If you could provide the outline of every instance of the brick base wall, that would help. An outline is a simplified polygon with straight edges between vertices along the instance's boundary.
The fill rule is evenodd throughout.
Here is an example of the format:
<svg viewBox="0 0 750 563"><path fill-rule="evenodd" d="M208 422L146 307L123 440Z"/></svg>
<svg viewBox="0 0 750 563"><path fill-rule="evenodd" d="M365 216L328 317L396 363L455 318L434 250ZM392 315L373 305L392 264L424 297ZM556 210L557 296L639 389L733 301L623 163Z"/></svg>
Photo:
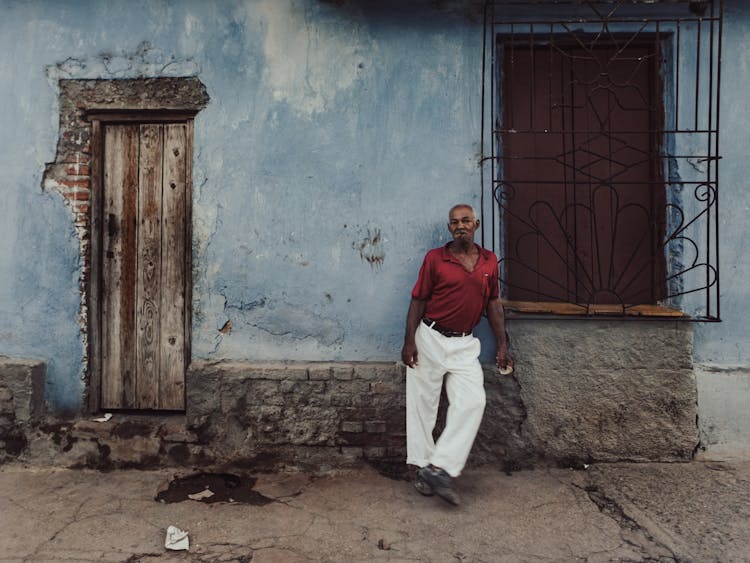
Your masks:
<svg viewBox="0 0 750 563"><path fill-rule="evenodd" d="M240 460L254 466L308 468L324 469L345 466L365 460L405 460L404 367L384 363L216 363L194 362L189 369L186 383L188 428L199 437L204 458L219 460Z"/></svg>

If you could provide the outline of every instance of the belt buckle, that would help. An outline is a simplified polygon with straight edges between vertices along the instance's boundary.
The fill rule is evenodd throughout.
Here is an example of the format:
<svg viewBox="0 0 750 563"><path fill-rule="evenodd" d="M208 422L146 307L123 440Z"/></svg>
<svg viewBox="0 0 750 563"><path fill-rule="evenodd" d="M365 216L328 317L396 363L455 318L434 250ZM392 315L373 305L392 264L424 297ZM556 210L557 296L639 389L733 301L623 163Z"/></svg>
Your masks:
<svg viewBox="0 0 750 563"><path fill-rule="evenodd" d="M462 332L452 331L438 325L436 321L423 316L422 322L430 328L441 334L446 337L464 337L470 334L470 332Z"/></svg>

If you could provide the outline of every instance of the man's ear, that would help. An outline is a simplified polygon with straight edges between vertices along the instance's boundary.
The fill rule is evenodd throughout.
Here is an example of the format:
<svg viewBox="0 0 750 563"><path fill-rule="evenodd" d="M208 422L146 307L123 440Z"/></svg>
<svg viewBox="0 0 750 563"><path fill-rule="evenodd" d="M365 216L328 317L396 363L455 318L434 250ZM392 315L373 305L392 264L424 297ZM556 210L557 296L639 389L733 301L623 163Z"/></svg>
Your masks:
<svg viewBox="0 0 750 563"><path fill-rule="evenodd" d="M474 220L476 221L476 226L479 226L480 222L480 220L478 219Z"/></svg>

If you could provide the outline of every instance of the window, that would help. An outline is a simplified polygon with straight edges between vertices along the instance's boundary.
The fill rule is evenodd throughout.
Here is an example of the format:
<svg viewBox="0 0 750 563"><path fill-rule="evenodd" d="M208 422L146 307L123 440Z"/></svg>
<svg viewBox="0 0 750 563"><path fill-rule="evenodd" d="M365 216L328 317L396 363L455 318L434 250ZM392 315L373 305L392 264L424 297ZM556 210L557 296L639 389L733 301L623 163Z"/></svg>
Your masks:
<svg viewBox="0 0 750 563"><path fill-rule="evenodd" d="M688 2L668 4L570 1L556 4L503 2L501 10L492 3L487 5L485 42L483 198L483 242L501 256L502 295L509 309L528 312L662 316L718 321L718 71L721 13L705 2L706 13L696 14Z"/></svg>

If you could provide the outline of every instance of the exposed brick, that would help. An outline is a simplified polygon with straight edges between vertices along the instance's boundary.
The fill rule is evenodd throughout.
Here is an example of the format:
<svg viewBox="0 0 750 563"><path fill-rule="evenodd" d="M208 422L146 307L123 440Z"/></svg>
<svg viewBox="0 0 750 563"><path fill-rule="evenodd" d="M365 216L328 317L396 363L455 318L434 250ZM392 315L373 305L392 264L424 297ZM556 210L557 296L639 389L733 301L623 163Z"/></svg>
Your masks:
<svg viewBox="0 0 750 563"><path fill-rule="evenodd" d="M365 458L370 459L382 459L387 457L387 450L385 447L375 446L371 446L363 448L363 453Z"/></svg>
<svg viewBox="0 0 750 563"><path fill-rule="evenodd" d="M66 190L62 192L64 197L69 200L84 201L90 201L90 190L84 190L80 189L78 190Z"/></svg>
<svg viewBox="0 0 750 563"><path fill-rule="evenodd" d="M308 368L308 376L310 380L327 380L331 378L331 366L327 365L319 366L315 365Z"/></svg>
<svg viewBox="0 0 750 563"><path fill-rule="evenodd" d="M274 380L278 381L283 380L307 380L307 368L303 366L284 365L280 366L270 365L262 365L262 364L251 370L248 374L251 378Z"/></svg>
<svg viewBox="0 0 750 563"><path fill-rule="evenodd" d="M199 444L205 444L207 459L223 459L236 455L238 446L259 456L264 446L277 457L269 463L284 463L302 466L309 462L319 468L321 463L339 467L361 462L364 448L381 448L370 452L372 458L381 458L388 447L404 447L404 392L372 394L369 385L375 381L356 379L352 363L216 362L195 361L188 372L186 384L188 396L188 427L199 435ZM300 370L306 370L307 379L295 379ZM392 365L384 364L388 372L393 373Z"/></svg>
<svg viewBox="0 0 750 563"><path fill-rule="evenodd" d="M103 422L98 422L91 420L79 420L75 422L71 431L71 435L75 438L99 437L104 438L110 436L115 426L115 422L111 421Z"/></svg>
<svg viewBox="0 0 750 563"><path fill-rule="evenodd" d="M378 420L379 421L366 421L364 427L365 425L365 431L369 433L382 433L386 432L387 426L386 422Z"/></svg>
<svg viewBox="0 0 750 563"><path fill-rule="evenodd" d="M83 176L88 177L90 173L90 167L86 164L80 164L76 163L74 164L68 164L65 169L66 174L73 176Z"/></svg>
<svg viewBox="0 0 750 563"><path fill-rule="evenodd" d="M341 421L341 431L349 433L361 433L364 427L363 423L358 421Z"/></svg>
<svg viewBox="0 0 750 563"><path fill-rule="evenodd" d="M334 366L332 369L333 378L340 381L353 380L354 370L353 366Z"/></svg>
<svg viewBox="0 0 750 563"><path fill-rule="evenodd" d="M76 178L66 177L58 179L58 183L63 186L71 188L84 188L88 189L90 185L90 179L87 177L80 177Z"/></svg>
<svg viewBox="0 0 750 563"><path fill-rule="evenodd" d="M395 363L386 364L363 363L354 365L354 374L356 379L395 381L402 381L405 374L405 368Z"/></svg>
<svg viewBox="0 0 750 563"><path fill-rule="evenodd" d="M198 440L197 436L192 432L186 430L177 432L163 436L162 438L165 442L178 443L196 443Z"/></svg>
<svg viewBox="0 0 750 563"><path fill-rule="evenodd" d="M332 393L329 399L332 406L343 408L350 407L363 408L369 406L370 402L368 397L360 394L344 393Z"/></svg>
<svg viewBox="0 0 750 563"><path fill-rule="evenodd" d="M370 388L369 383L362 381L333 381L335 382L330 382L329 387L333 393L341 393L353 395L361 395L368 399Z"/></svg>
<svg viewBox="0 0 750 563"><path fill-rule="evenodd" d="M341 454L345 461L353 462L362 459L363 455L363 449L360 447L341 447Z"/></svg>
<svg viewBox="0 0 750 563"><path fill-rule="evenodd" d="M11 390L5 387L0 387L0 403L8 402L12 402L13 398L13 394Z"/></svg>
<svg viewBox="0 0 750 563"><path fill-rule="evenodd" d="M397 446L388 446L386 450L386 456L389 458L406 458L406 448L402 445ZM401 445L405 440L405 434L401 439Z"/></svg>
<svg viewBox="0 0 750 563"><path fill-rule="evenodd" d="M304 381L293 380L289 381L283 381L279 383L279 390L283 393L297 393L302 395L306 395L312 393L322 393L326 391L326 385L325 381Z"/></svg>
<svg viewBox="0 0 750 563"><path fill-rule="evenodd" d="M370 383L370 391L373 393L394 393L405 389L405 385L402 383L398 383L379 381L374 382Z"/></svg>
<svg viewBox="0 0 750 563"><path fill-rule="evenodd" d="M352 420L370 420L379 418L379 410L369 405L362 407L344 407L337 409L341 419Z"/></svg>

